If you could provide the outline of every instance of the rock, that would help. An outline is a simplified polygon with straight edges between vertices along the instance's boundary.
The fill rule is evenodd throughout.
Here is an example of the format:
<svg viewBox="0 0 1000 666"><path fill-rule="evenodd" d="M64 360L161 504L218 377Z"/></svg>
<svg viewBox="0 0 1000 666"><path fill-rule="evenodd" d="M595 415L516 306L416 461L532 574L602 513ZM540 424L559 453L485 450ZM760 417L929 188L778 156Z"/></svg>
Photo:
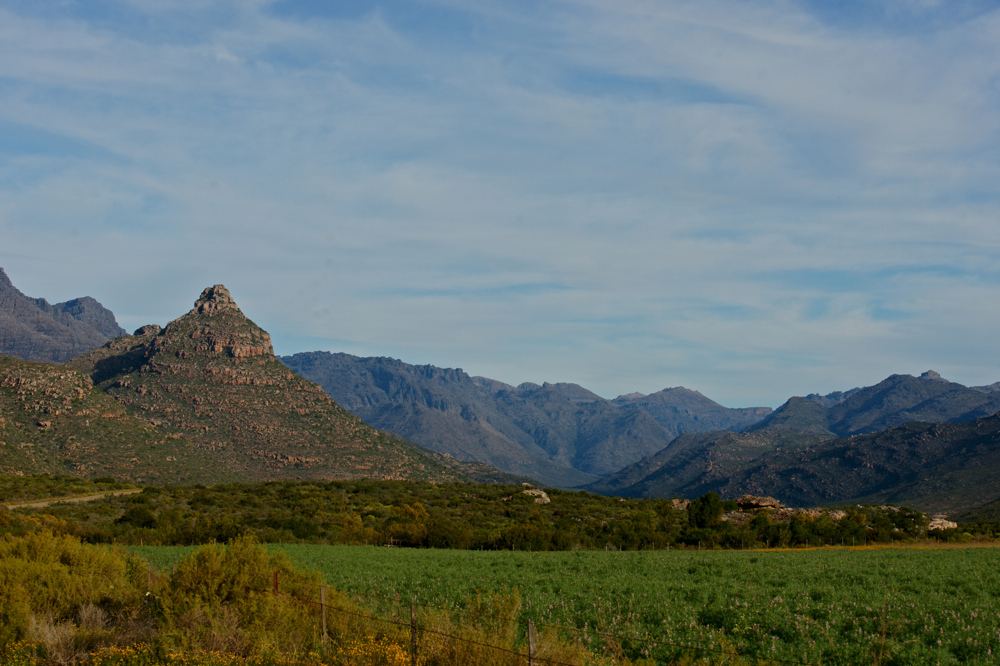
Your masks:
<svg viewBox="0 0 1000 666"><path fill-rule="evenodd" d="M781 509L785 506L773 497L762 497L745 494L736 500L738 507L744 511L750 511L762 509Z"/></svg>
<svg viewBox="0 0 1000 666"><path fill-rule="evenodd" d="M684 499L671 499L671 508L677 510L687 510L690 504L690 500Z"/></svg>
<svg viewBox="0 0 1000 666"><path fill-rule="evenodd" d="M928 530L935 530L954 529L958 527L957 523L946 519L943 515L935 515L928 525Z"/></svg>
<svg viewBox="0 0 1000 666"><path fill-rule="evenodd" d="M551 500L545 492L539 489L532 488L522 491L523 495L524 494L535 497L535 504L547 504L551 502Z"/></svg>

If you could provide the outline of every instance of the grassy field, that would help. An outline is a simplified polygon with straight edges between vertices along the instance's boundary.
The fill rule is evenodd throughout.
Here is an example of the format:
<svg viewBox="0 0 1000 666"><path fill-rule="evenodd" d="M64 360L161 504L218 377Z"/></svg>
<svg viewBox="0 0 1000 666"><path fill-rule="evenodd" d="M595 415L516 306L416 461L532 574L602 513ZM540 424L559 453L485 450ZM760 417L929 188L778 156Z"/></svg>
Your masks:
<svg viewBox="0 0 1000 666"><path fill-rule="evenodd" d="M460 609L465 599L479 591L519 591L524 619L562 627L594 646L602 641L601 633L617 635L624 651L636 657L647 652L664 664L686 652L684 646L729 650L756 659L832 664L994 663L1000 651L1000 548L908 548L753 551L560 552L552 553L465 551L302 545L275 546L301 565L321 572L330 584L359 595L372 607L389 613L396 602ZM134 550L165 570L190 548L148 547Z"/></svg>

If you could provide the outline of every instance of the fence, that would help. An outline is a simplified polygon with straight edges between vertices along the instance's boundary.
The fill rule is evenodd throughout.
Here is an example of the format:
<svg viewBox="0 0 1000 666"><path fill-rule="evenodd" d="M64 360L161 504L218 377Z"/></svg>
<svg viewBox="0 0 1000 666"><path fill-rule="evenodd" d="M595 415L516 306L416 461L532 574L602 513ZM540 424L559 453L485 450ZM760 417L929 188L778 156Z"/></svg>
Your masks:
<svg viewBox="0 0 1000 666"><path fill-rule="evenodd" d="M542 656L538 636L538 627L546 627L562 633L576 635L578 642L581 634L599 636L618 646L627 643L642 643L646 645L646 654L659 647L668 647L689 652L719 655L733 659L745 658L757 663L793 664L803 666L820 666L814 662L766 657L741 653L734 649L680 643L657 637L628 636L529 620L524 621L525 651L520 651L437 630L420 622L420 611L442 611L453 614L457 609L416 603L402 604L400 596L386 597L380 595L348 593L358 599L388 601L408 607L408 618L388 617L342 608L328 602L328 585L319 585L317 599L307 599L282 592L280 588L279 574L276 570L273 574L259 574L271 584L257 592L268 592L274 595L286 595L300 603L317 607L323 643L328 643L328 613L337 613L397 627L408 632L410 665L417 666L422 652L428 645L427 636L432 636L441 641L454 641L470 644L488 650L509 655L519 664L524 663L530 666L582 666L586 665ZM163 580L150 565L147 576L147 588L152 590L154 579ZM514 616L498 616L514 621Z"/></svg>

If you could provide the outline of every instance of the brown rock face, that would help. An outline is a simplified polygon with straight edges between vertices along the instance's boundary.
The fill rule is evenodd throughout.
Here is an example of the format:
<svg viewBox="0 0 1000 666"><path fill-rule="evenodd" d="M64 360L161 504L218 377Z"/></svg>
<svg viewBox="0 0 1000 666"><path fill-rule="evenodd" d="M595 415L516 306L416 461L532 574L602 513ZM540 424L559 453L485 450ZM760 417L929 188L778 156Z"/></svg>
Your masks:
<svg viewBox="0 0 1000 666"><path fill-rule="evenodd" d="M320 387L289 371L274 355L269 334L243 314L224 285L205 288L191 311L164 327L146 326L72 362L72 366L89 374L97 386L162 431L183 436L215 459L219 465L247 479L325 478L333 479L354 478L456 480L464 478L428 457L415 445L374 429L333 402Z"/></svg>

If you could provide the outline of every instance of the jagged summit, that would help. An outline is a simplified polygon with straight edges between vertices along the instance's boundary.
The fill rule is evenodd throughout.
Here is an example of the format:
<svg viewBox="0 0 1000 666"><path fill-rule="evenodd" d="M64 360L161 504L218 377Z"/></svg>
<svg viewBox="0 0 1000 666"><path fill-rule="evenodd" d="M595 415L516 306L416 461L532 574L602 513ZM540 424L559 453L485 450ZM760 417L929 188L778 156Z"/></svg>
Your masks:
<svg viewBox="0 0 1000 666"><path fill-rule="evenodd" d="M224 285L205 288L192 310L163 327L145 326L73 361L70 365L89 375L96 386L160 431L185 438L231 474L252 479L325 478L357 478L451 480L463 479L410 443L380 433L337 405L320 387L290 371L274 355L269 334L243 314Z"/></svg>
<svg viewBox="0 0 1000 666"><path fill-rule="evenodd" d="M229 311L234 311L242 314L227 288L221 284L217 284L213 286L205 288L189 314L197 314L207 316L213 316L222 312Z"/></svg>

